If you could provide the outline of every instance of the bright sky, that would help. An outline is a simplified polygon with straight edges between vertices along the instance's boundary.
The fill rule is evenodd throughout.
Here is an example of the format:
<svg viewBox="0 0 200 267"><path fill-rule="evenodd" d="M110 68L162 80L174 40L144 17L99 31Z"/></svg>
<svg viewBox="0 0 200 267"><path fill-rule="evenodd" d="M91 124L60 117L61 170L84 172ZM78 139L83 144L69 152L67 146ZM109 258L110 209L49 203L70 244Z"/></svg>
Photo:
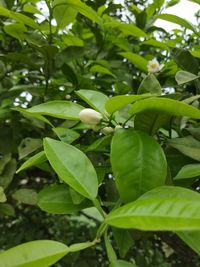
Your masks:
<svg viewBox="0 0 200 267"><path fill-rule="evenodd" d="M174 6L169 8L162 12L163 13L167 13L176 15L183 18L187 20L191 23L196 24L196 20L194 15L200 8L200 6L197 4L188 0L181 0L180 3ZM169 31L176 28L180 29L180 27L176 24L172 23L162 20L157 20L155 24L155 25L163 28ZM115 3L123 3L123 0L114 0Z"/></svg>
<svg viewBox="0 0 200 267"><path fill-rule="evenodd" d="M196 19L194 15L200 8L200 5L197 4L193 2L187 1L189 0L181 0L179 4L176 5L165 10L163 13L167 13L176 15L183 18L187 20L191 23L196 24ZM175 24L162 20L157 20L155 24L156 26L160 26L164 28L169 31L175 28L181 28L176 24Z"/></svg>

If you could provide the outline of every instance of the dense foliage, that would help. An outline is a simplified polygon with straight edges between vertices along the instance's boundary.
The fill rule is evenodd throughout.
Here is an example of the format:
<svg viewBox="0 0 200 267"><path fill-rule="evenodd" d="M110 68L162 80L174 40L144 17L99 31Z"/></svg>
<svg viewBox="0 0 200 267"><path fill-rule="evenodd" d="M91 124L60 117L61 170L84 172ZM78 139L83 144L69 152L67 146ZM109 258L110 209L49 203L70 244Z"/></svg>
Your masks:
<svg viewBox="0 0 200 267"><path fill-rule="evenodd" d="M200 181L200 117L199 102L200 96L199 65L200 61L199 30L199 13L197 9L195 26L178 16L167 14L166 8L178 4L178 0L132 1L125 0L120 4L107 0L84 1L78 0L0 0L0 189L0 267L63 266L76 267L103 266L116 267L196 267L200 266ZM159 19L174 22L174 30L168 32L154 23ZM199 0L192 0L196 4L200 4Z"/></svg>

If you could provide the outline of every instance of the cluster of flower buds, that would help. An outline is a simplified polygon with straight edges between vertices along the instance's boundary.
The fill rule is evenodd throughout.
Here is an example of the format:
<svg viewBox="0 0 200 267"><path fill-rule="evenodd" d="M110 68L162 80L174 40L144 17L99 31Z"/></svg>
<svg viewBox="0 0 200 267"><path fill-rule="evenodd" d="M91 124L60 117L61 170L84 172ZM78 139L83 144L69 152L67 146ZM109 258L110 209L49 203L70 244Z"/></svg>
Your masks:
<svg viewBox="0 0 200 267"><path fill-rule="evenodd" d="M86 124L91 125L91 128L95 131L101 130L102 133L106 135L110 134L117 130L118 129L123 127L120 125L115 126L115 128L114 128L110 126L106 126L102 128L100 126L100 124L103 118L102 114L98 112L93 109L89 108L86 108L80 111L82 112L79 113L79 117L82 122Z"/></svg>

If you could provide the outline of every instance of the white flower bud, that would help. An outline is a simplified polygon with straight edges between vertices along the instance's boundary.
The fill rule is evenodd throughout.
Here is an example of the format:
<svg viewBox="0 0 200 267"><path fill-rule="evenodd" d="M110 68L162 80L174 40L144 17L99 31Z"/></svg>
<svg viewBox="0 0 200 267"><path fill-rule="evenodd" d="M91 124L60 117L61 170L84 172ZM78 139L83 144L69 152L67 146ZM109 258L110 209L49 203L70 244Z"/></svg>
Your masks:
<svg viewBox="0 0 200 267"><path fill-rule="evenodd" d="M79 117L82 122L86 124L94 125L99 124L102 118L102 115L98 112L92 109L88 108L85 108L87 109L83 109L79 114Z"/></svg>
<svg viewBox="0 0 200 267"><path fill-rule="evenodd" d="M120 129L124 128L120 125L116 125L115 127L115 131L119 129Z"/></svg>
<svg viewBox="0 0 200 267"><path fill-rule="evenodd" d="M160 65L158 61L154 58L154 59L148 62L147 67L149 73L155 73L161 70L163 66L164 65Z"/></svg>
<svg viewBox="0 0 200 267"><path fill-rule="evenodd" d="M66 94L65 97L65 99L70 100L71 99L71 95L70 94Z"/></svg>
<svg viewBox="0 0 200 267"><path fill-rule="evenodd" d="M111 127L104 127L101 131L102 133L106 135L110 134L114 132L114 129Z"/></svg>

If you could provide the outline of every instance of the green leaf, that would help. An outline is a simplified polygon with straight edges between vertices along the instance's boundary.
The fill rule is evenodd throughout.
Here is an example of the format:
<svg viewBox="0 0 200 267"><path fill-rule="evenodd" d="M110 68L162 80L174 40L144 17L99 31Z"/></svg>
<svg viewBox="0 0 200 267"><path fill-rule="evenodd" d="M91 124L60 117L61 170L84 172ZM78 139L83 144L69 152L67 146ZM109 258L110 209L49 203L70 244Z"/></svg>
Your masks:
<svg viewBox="0 0 200 267"><path fill-rule="evenodd" d="M46 115L58 118L65 119L75 120L79 120L79 114L83 107L75 103L66 101L51 101L41 104L37 105L31 108L27 109L28 112L33 114Z"/></svg>
<svg viewBox="0 0 200 267"><path fill-rule="evenodd" d="M7 199L3 189L4 188L0 186L0 203L6 202Z"/></svg>
<svg viewBox="0 0 200 267"><path fill-rule="evenodd" d="M198 62L192 55L188 50L180 48L174 48L172 49L171 50L171 55L174 60L177 64L179 66L184 70L194 74L197 75L199 70L199 66Z"/></svg>
<svg viewBox="0 0 200 267"><path fill-rule="evenodd" d="M122 32L124 36L129 36L129 35L137 37L147 37L147 34L142 30L133 24L120 23L120 22L113 20L110 22L105 23L105 27L106 26L109 28L117 28Z"/></svg>
<svg viewBox="0 0 200 267"><path fill-rule="evenodd" d="M172 147L173 147L178 150L185 155L189 157L198 161L200 161L200 155L199 150L200 152L200 142L195 139L191 136L185 136L187 137L180 138L176 138L169 140L168 139L168 144Z"/></svg>
<svg viewBox="0 0 200 267"><path fill-rule="evenodd" d="M114 262L109 265L109 267L138 267L134 264L123 260L118 260Z"/></svg>
<svg viewBox="0 0 200 267"><path fill-rule="evenodd" d="M39 139L35 139L27 137L28 138L23 139L18 148L19 158L20 159L21 159L32 153L42 146L42 141Z"/></svg>
<svg viewBox="0 0 200 267"><path fill-rule="evenodd" d="M46 118L41 115L36 113L37 114L29 112L28 109L20 108L12 108L12 110L20 112L26 117L26 116L28 117L32 117L39 120L52 126L53 126Z"/></svg>
<svg viewBox="0 0 200 267"><path fill-rule="evenodd" d="M69 252L69 248L65 245L62 243L56 241L48 240L38 240L36 241L28 242L17 246L10 249L0 254L0 267L46 267L50 266L55 263Z"/></svg>
<svg viewBox="0 0 200 267"><path fill-rule="evenodd" d="M11 153L7 154L1 157L0 160L0 173L1 175L6 165L11 159L11 154L9 154Z"/></svg>
<svg viewBox="0 0 200 267"><path fill-rule="evenodd" d="M145 192L151 189L164 184L166 179L167 171L167 164L165 156L163 151L159 144L155 140L155 139L142 132L136 131L132 129L124 130L119 129L115 134L112 141L111 148L111 162L112 168L116 182L117 187L119 191L121 197L124 202L129 202L134 200L138 197Z"/></svg>
<svg viewBox="0 0 200 267"><path fill-rule="evenodd" d="M69 247L69 251L71 252L75 252L86 249L90 247L95 245L95 242L82 242L84 243L80 243L74 244L70 246Z"/></svg>
<svg viewBox="0 0 200 267"><path fill-rule="evenodd" d="M57 127L58 128L53 128L53 130L59 138L60 140L69 144L70 144L80 137L80 134L75 131L74 130L65 128Z"/></svg>
<svg viewBox="0 0 200 267"><path fill-rule="evenodd" d="M45 138L44 143L44 149L47 157L51 165L60 178L65 182L70 185L73 189L81 194L87 198L92 199L96 197L98 189L98 180L97 175L93 166L90 161L83 152L72 146L68 144L48 138Z"/></svg>
<svg viewBox="0 0 200 267"><path fill-rule="evenodd" d="M68 78L66 79L72 83L72 84L77 85L78 85L78 80L76 75L73 69L73 68L66 64L65 63L62 67L62 70L63 74Z"/></svg>
<svg viewBox="0 0 200 267"><path fill-rule="evenodd" d="M47 160L44 151L42 151L40 152L35 155L31 157L22 164L20 168L15 172L18 173L21 171L31 167L42 163L46 161Z"/></svg>
<svg viewBox="0 0 200 267"><path fill-rule="evenodd" d="M139 95L119 95L111 98L107 100L106 104L105 102L105 107L107 111L107 112L112 113L117 112L115 111L119 110L127 105L142 99L147 98L153 96L149 93L145 94Z"/></svg>
<svg viewBox="0 0 200 267"><path fill-rule="evenodd" d="M106 223L113 226L121 228L133 228L141 230L156 231L175 231L200 230L200 194L188 189L185 189L180 187L166 186L162 186L164 187L159 187L148 192L134 202L127 204L117 209L109 214L106 218Z"/></svg>
<svg viewBox="0 0 200 267"><path fill-rule="evenodd" d="M196 177L200 175L200 164L190 164L183 166L181 169L174 178L174 180L186 179Z"/></svg>
<svg viewBox="0 0 200 267"><path fill-rule="evenodd" d="M53 16L56 20L58 29L64 29L67 25L75 20L77 14L77 10L76 10L73 8L64 3L64 1L62 0L55 0L53 3Z"/></svg>
<svg viewBox="0 0 200 267"><path fill-rule="evenodd" d="M112 246L111 242L108 237L107 232L104 234L104 237L105 245L106 249L108 258L111 263L116 261L117 259L116 253L115 252Z"/></svg>
<svg viewBox="0 0 200 267"><path fill-rule="evenodd" d="M194 33L195 31L195 27L194 29L193 25L186 20L178 16L171 14L159 14L154 18L158 19L165 20L179 25L185 28L192 30Z"/></svg>
<svg viewBox="0 0 200 267"><path fill-rule="evenodd" d="M24 189L20 189L15 192L15 193L11 196L15 199L25 204L31 205L35 205L37 202L37 194L35 190L31 189L27 189L23 188Z"/></svg>
<svg viewBox="0 0 200 267"><path fill-rule="evenodd" d="M91 205L88 200L84 201L80 204L75 205L73 202L69 189L66 185L53 185L45 188L40 191L38 197L38 205L43 211L54 214L70 214L76 212L85 208Z"/></svg>
<svg viewBox="0 0 200 267"><path fill-rule="evenodd" d="M118 247L120 257L123 258L124 258L133 244L134 242L132 237L128 230L121 229L115 228L113 228L112 231L113 231L113 235Z"/></svg>
<svg viewBox="0 0 200 267"><path fill-rule="evenodd" d="M99 16L98 15L95 10L94 10L90 7L81 1L79 0L57 0L56 3L55 5L54 3L54 8L60 5L62 5L64 4L74 9L80 13L84 16L97 23L97 24L101 24L101 20Z"/></svg>
<svg viewBox="0 0 200 267"><path fill-rule="evenodd" d="M169 125L171 118L171 116L167 114L159 114L161 113L154 111L150 111L148 110L141 113L136 114L134 121L134 128L137 130L139 130L147 133L152 136L156 134L156 133L160 128L166 126L164 125Z"/></svg>
<svg viewBox="0 0 200 267"><path fill-rule="evenodd" d="M125 58L127 58L130 62L141 70L145 72L146 73L148 72L147 67L148 61L143 57L137 54L130 52L122 52L118 54L122 56Z"/></svg>
<svg viewBox="0 0 200 267"><path fill-rule="evenodd" d="M88 104L93 108L98 111L102 113L106 112L105 111L105 104L109 99L106 95L100 92L91 90L78 90L80 91L76 91L76 94Z"/></svg>
<svg viewBox="0 0 200 267"><path fill-rule="evenodd" d="M181 71L183 70L179 71L176 73L175 80L177 81L178 85L182 85L182 84L190 82L200 78L200 76L198 76L186 71Z"/></svg>
<svg viewBox="0 0 200 267"><path fill-rule="evenodd" d="M0 203L0 215L13 216L15 215L15 211L13 207L9 204L4 204Z"/></svg>
<svg viewBox="0 0 200 267"><path fill-rule="evenodd" d="M16 161L15 159L11 159L5 167L4 170L0 176L0 187L1 185L4 189L7 188L12 181L14 177L14 175L16 171Z"/></svg>
<svg viewBox="0 0 200 267"><path fill-rule="evenodd" d="M166 44L162 42L152 39L148 39L150 40L143 41L142 44L143 45L148 45L160 48L164 50L167 50L168 48Z"/></svg>
<svg viewBox="0 0 200 267"><path fill-rule="evenodd" d="M96 65L98 64L94 65L90 68L90 72L95 73L99 73L112 76L112 77L116 78L116 77L109 69L104 67L100 65Z"/></svg>
<svg viewBox="0 0 200 267"><path fill-rule="evenodd" d="M199 255L200 255L200 231L185 231L183 232L176 232L177 235L189 246Z"/></svg>
<svg viewBox="0 0 200 267"><path fill-rule="evenodd" d="M24 31L25 33L27 29L26 28L24 25L25 24L19 23L12 23L14 24L9 24L4 26L4 31L11 36L19 40L19 41L23 41L24 37Z"/></svg>
<svg viewBox="0 0 200 267"><path fill-rule="evenodd" d="M136 114L147 110L150 111L156 111L165 114L167 114L175 116L184 116L193 118L200 119L200 110L183 102L177 101L172 99L164 98L160 98L152 97L152 98L141 100L133 104L130 110L132 114Z"/></svg>
<svg viewBox="0 0 200 267"><path fill-rule="evenodd" d="M150 74L146 76L141 83L138 90L138 94L150 93L153 94L161 95L162 91L162 90L161 86L159 82L153 74Z"/></svg>

